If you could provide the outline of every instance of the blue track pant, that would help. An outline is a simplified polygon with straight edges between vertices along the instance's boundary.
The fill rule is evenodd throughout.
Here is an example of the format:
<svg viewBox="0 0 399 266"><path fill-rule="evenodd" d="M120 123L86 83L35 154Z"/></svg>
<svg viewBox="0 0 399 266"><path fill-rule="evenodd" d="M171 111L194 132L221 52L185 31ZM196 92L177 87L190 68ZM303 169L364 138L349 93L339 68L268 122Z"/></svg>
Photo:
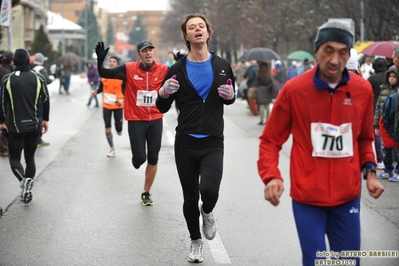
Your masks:
<svg viewBox="0 0 399 266"><path fill-rule="evenodd" d="M359 198L341 205L330 207L322 207L303 204L293 201L293 211L301 247L303 256L303 266L313 266L316 259L325 259L325 257L317 257L315 253L327 251L325 235L327 237L330 248L330 251L339 252L345 250L352 251L356 251L360 250L360 244L361 240L360 233L360 196ZM356 259L356 266L360 265L360 260L357 258L342 258L345 259Z"/></svg>

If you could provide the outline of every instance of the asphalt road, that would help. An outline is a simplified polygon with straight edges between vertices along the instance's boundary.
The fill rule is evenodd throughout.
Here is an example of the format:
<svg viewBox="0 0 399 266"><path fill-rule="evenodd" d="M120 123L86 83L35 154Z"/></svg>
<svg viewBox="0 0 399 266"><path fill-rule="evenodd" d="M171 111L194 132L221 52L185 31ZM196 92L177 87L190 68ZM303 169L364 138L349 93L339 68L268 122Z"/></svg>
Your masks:
<svg viewBox="0 0 399 266"><path fill-rule="evenodd" d="M86 79L73 75L70 95L58 95L57 83L50 85L51 101L50 132L43 137L51 146L39 148L36 153L37 175L33 190L33 202L25 204L19 200L20 186L10 169L6 158L0 158L0 206L5 210L0 220L0 266L39 265L192 265L185 260L189 250L190 240L182 212L182 194L175 167L173 153L174 130L177 114L173 108L165 115L163 137L158 174L152 190L154 207L142 207L139 201L143 186L145 166L137 170L131 165L130 147L125 124L124 132L120 137L114 134L114 140L117 156L112 159L105 157L109 149L105 136L101 108L86 107L90 89ZM257 173L258 138L263 128L257 124L259 118L247 113L245 101L239 100L234 105L225 107L225 167L219 200L214 212L217 218L218 234L213 241L205 241L203 265L240 265L244 266L285 265L301 265L301 254L291 208L288 176L290 139L281 150L280 168L285 178L285 190L279 207L272 207L263 197L263 185ZM399 184L383 181L386 191L377 201L368 195L364 182L361 208L362 228L362 251L389 250L399 251ZM399 258L372 258L366 255L362 260L362 265L376 265L399 266Z"/></svg>

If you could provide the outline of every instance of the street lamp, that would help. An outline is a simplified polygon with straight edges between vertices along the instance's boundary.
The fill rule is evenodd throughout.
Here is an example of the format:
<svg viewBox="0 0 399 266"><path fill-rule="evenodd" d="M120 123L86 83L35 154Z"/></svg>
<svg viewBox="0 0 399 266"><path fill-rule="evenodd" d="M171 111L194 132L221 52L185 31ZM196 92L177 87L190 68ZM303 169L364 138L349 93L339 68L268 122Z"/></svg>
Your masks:
<svg viewBox="0 0 399 266"><path fill-rule="evenodd" d="M62 55L66 54L65 53L65 26L64 9L64 0L62 0L61 5L62 21L62 32L61 37L62 51Z"/></svg>
<svg viewBox="0 0 399 266"><path fill-rule="evenodd" d="M87 1L85 1L84 21L85 27L85 37L84 50L84 54L85 62L89 61L88 60L88 29L87 31L88 25L88 16Z"/></svg>

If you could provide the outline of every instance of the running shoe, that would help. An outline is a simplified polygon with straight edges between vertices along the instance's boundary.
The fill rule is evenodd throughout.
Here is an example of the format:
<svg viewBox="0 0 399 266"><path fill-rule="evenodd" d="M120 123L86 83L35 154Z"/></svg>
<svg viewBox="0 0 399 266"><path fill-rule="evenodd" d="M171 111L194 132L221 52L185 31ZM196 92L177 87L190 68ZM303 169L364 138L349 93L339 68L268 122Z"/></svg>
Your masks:
<svg viewBox="0 0 399 266"><path fill-rule="evenodd" d="M384 169L384 172L378 175L377 176L378 179L386 179L390 178L394 176L393 174L393 170L390 170Z"/></svg>
<svg viewBox="0 0 399 266"><path fill-rule="evenodd" d="M114 148L111 148L110 152L107 154L108 155L106 156L111 158L116 156L116 153Z"/></svg>
<svg viewBox="0 0 399 266"><path fill-rule="evenodd" d="M33 180L30 178L24 178L21 182L22 191L21 194L21 198L24 202L25 203L29 203L32 199L33 196L32 195L31 189L33 184Z"/></svg>
<svg viewBox="0 0 399 266"><path fill-rule="evenodd" d="M383 170L385 167L383 162L378 162L380 163L377 163L376 169L381 170Z"/></svg>
<svg viewBox="0 0 399 266"><path fill-rule="evenodd" d="M204 235L206 239L211 240L216 236L216 220L214 217L212 212L211 212L208 214L204 213L201 206L201 212L203 220L202 226L202 230Z"/></svg>
<svg viewBox="0 0 399 266"><path fill-rule="evenodd" d="M37 145L38 148L50 145L51 144L43 141L40 141Z"/></svg>
<svg viewBox="0 0 399 266"><path fill-rule="evenodd" d="M191 241L190 252L187 259L188 259L189 262L196 263L201 263L203 260L202 254L203 248L203 243L202 239L196 239L198 240L193 240Z"/></svg>
<svg viewBox="0 0 399 266"><path fill-rule="evenodd" d="M397 176L392 176L387 179L391 182L399 182L399 177Z"/></svg>
<svg viewBox="0 0 399 266"><path fill-rule="evenodd" d="M147 191L146 191L141 194L141 204L144 206L151 206L153 205L153 201L152 201L150 193Z"/></svg>

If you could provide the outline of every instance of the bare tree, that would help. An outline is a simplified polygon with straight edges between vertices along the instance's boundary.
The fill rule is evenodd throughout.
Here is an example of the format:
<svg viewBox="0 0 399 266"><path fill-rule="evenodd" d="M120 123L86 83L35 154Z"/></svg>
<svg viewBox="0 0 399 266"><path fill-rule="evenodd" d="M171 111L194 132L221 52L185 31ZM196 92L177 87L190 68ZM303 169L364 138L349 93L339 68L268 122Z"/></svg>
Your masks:
<svg viewBox="0 0 399 266"><path fill-rule="evenodd" d="M162 30L162 37L164 41L173 42L181 46L183 42L180 35L180 25L187 14L198 13L206 15L212 23L214 31L210 44L210 49L224 57L231 62L237 60L245 50L258 46L272 49L284 58L291 52L299 49L313 52L314 40L318 27L330 18L350 18L354 21L355 29L355 39L359 41L362 17L360 5L361 1L364 3L364 22L366 39L375 41L384 40L397 40L399 36L399 0L387 0L382 3L374 0L271 0L204 0L200 1L182 0L170 0L171 10L167 12Z"/></svg>

